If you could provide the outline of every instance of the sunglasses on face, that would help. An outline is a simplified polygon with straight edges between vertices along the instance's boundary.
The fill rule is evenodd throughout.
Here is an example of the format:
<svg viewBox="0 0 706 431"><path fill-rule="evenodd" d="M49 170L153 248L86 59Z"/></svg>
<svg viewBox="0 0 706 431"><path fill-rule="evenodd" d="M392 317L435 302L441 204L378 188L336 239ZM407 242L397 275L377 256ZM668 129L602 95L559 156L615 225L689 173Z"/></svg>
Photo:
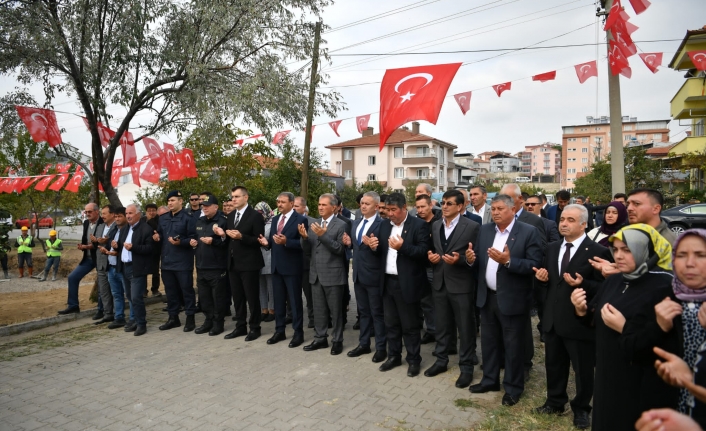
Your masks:
<svg viewBox="0 0 706 431"><path fill-rule="evenodd" d="M534 206L539 205L539 203L525 203L525 206Z"/></svg>
<svg viewBox="0 0 706 431"><path fill-rule="evenodd" d="M193 201L198 201L201 199L199 198L191 198L188 200Z"/></svg>

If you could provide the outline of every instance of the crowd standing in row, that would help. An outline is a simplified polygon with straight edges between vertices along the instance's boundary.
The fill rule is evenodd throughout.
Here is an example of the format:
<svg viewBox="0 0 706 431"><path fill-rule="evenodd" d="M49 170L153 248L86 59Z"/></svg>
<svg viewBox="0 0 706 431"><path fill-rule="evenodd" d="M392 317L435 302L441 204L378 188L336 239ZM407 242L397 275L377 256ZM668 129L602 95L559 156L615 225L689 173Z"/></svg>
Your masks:
<svg viewBox="0 0 706 431"><path fill-rule="evenodd" d="M423 372L429 378L448 370L449 355L459 354L460 375L454 386L479 393L503 390L502 405L514 406L521 398L533 364L532 308L537 307L541 337L546 349L547 398L536 414L563 414L568 401L578 428L594 430L633 429L667 429L673 422L693 430L706 423L699 383L706 383L698 368L702 351L706 350L706 264L706 230L687 230L678 240L659 216L664 200L657 190L641 189L618 195L608 205L594 206L561 190L556 195L557 205L547 206L546 196L523 194L517 184L507 184L490 202L483 186L444 192L440 209L432 202L430 185L419 184L411 212L402 193L359 195L359 209L349 216L336 195L324 194L318 200L318 218L309 218L305 199L283 191L277 198L277 215L264 201L251 207L245 187L234 187L221 212L218 199L210 193L192 194L187 209L180 191L169 192L166 208L149 204L144 218L138 205L119 208L87 204L81 244L84 259L70 275L67 307L59 314L77 313L79 280L96 268L100 294L98 322L142 336L147 330L144 300L150 275L153 296L159 296L159 274L166 290L168 318L160 331L181 327L180 312L187 316L182 331L215 336L225 332L225 318L234 306L235 327L224 338L253 341L261 337L261 322L275 320L275 332L267 341L271 346L287 339L286 327L291 321L290 349L304 345L304 294L309 325L315 335L304 351L329 348L332 356L343 353L343 332L349 299L349 268L354 285L359 331L357 346L346 352L350 358L370 354L383 372L402 365L403 345L410 378L420 374L420 345L435 342L434 363ZM479 364L476 341L480 332L483 378L472 386L474 367ZM570 365L575 372L576 396L569 401L567 391ZM202 326L196 327L195 314L200 311L206 316ZM198 304L192 278L195 263ZM21 247L31 247L31 239L23 238ZM125 297L130 304L129 317L125 316Z"/></svg>

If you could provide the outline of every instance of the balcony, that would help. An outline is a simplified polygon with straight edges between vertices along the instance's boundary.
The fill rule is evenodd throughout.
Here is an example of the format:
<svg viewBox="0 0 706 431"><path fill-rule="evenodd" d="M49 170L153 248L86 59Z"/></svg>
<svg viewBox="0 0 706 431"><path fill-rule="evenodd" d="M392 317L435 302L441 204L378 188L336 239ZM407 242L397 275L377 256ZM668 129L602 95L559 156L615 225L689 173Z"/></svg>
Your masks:
<svg viewBox="0 0 706 431"><path fill-rule="evenodd" d="M670 151L670 153L673 153L679 156L688 153L699 153L703 152L706 147L706 135L704 136L695 136L687 137L682 140L673 147Z"/></svg>
<svg viewBox="0 0 706 431"><path fill-rule="evenodd" d="M402 159L402 165L435 165L439 162L435 151L428 151L423 153L411 152L405 152Z"/></svg>
<svg viewBox="0 0 706 431"><path fill-rule="evenodd" d="M437 185L437 181L435 177L423 176L409 176L402 179L402 186L406 186L412 183L421 182L419 181L424 182L429 184L433 187Z"/></svg>
<svg viewBox="0 0 706 431"><path fill-rule="evenodd" d="M671 101L671 117L676 120L702 117L706 115L706 84L703 78L688 78Z"/></svg>

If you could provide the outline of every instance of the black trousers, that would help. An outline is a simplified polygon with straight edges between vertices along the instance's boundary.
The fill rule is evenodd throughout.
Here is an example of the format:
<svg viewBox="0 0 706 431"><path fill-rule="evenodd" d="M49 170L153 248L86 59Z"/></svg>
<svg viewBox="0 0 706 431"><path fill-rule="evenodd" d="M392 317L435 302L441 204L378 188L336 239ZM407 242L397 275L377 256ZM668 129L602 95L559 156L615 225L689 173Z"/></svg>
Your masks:
<svg viewBox="0 0 706 431"><path fill-rule="evenodd" d="M224 312L222 304L224 303L226 294L223 281L226 277L226 273L225 269L221 270L215 269L197 269L197 282L199 303L202 311L205 315L207 320L224 322Z"/></svg>
<svg viewBox="0 0 706 431"><path fill-rule="evenodd" d="M302 288L306 301L307 315L309 322L314 322L314 311L312 295L312 287L309 281L309 269L305 269L302 274Z"/></svg>
<svg viewBox="0 0 706 431"><path fill-rule="evenodd" d="M151 284L151 291L156 294L159 290L160 282L160 273L159 269L160 259L160 254L152 255L152 261Z"/></svg>
<svg viewBox="0 0 706 431"><path fill-rule="evenodd" d="M272 281L274 301L276 326L276 332L285 333L286 324L285 322L287 312L286 307L286 302L288 297L291 305L292 321L292 326L295 336L299 336L303 337L303 313L302 294L301 279L299 275L282 275L275 272L272 275Z"/></svg>
<svg viewBox="0 0 706 431"><path fill-rule="evenodd" d="M259 271L243 271L231 270L229 274L232 296L235 310L236 324L236 328L244 328L249 324L251 331L260 331L261 313L259 294ZM250 312L250 319L247 318L248 307Z"/></svg>
<svg viewBox="0 0 706 431"><path fill-rule="evenodd" d="M180 297L183 298L185 312L186 316L195 315L196 311L196 301L195 292L193 286L193 271L175 271L162 269L161 274L163 283L165 287L165 291L167 295L168 313L170 317L175 317L179 315L180 301Z"/></svg>
<svg viewBox="0 0 706 431"><path fill-rule="evenodd" d="M568 400L568 396L566 390L570 373L569 364L573 367L575 375L576 394L570 403L573 411L581 410L587 412L591 411L591 401L594 389L595 345L594 341L578 340L558 336L554 330L544 333L546 354L545 361L547 380L547 405L563 408Z"/></svg>
<svg viewBox="0 0 706 431"><path fill-rule="evenodd" d="M375 339L375 350L380 351L385 351L387 344L383 300L381 290L379 286L371 286L356 282L354 285L357 308L359 312L360 326L359 345L364 346L370 346L371 333L374 327Z"/></svg>
<svg viewBox="0 0 706 431"><path fill-rule="evenodd" d="M402 296L398 276L385 275L385 291L383 296L384 316L388 346L388 356L393 357L401 357L402 347L402 341L404 337L404 343L407 353L406 361L411 365L419 365L421 361L420 347L422 323L419 314L420 302L407 303Z"/></svg>
<svg viewBox="0 0 706 431"><path fill-rule="evenodd" d="M449 348L455 347L457 329L460 338L459 367L462 373L473 373L474 366L472 362L472 356L476 349L475 313L473 301L474 293L449 293L444 283L439 291L434 289L432 293L437 318L436 327L436 364L447 367L449 361L448 354ZM453 341L453 345L449 344Z"/></svg>
<svg viewBox="0 0 706 431"><path fill-rule="evenodd" d="M483 362L483 377L481 381L482 386L499 385L500 364L503 348L505 353L504 358L505 370L503 383L505 392L517 400L524 391L524 376L523 363L525 352L525 338L528 313L510 316L502 314L498 307L496 294L489 289L485 305L481 309L481 346Z"/></svg>

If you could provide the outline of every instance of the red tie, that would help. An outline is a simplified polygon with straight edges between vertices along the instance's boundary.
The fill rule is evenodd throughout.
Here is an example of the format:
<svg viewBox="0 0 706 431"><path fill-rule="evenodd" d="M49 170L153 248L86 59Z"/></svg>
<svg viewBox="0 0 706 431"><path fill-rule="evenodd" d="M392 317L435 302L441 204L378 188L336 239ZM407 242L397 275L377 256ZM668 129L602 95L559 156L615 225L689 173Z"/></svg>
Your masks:
<svg viewBox="0 0 706 431"><path fill-rule="evenodd" d="M277 233L279 236L282 232L284 225L285 221L285 217L286 216L282 215L279 221L277 228Z"/></svg>

